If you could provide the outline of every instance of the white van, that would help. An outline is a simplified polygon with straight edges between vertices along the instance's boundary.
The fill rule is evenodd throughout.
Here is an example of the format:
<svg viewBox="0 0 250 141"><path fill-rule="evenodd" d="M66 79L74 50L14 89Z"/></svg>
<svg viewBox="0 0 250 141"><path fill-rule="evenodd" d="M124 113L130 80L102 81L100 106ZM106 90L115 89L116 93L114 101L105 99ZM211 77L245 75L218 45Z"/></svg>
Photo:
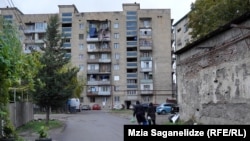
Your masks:
<svg viewBox="0 0 250 141"><path fill-rule="evenodd" d="M80 102L79 98L71 98L70 101L70 107L75 107L75 110L78 112L80 112Z"/></svg>

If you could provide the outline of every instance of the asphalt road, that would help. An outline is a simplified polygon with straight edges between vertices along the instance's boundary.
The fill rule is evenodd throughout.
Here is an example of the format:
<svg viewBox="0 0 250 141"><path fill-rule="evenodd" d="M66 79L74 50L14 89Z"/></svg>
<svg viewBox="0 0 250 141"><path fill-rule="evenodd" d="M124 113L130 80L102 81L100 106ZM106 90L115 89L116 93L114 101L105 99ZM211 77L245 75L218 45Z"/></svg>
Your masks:
<svg viewBox="0 0 250 141"><path fill-rule="evenodd" d="M124 118L110 114L104 111L96 111L90 110L92 111L83 111L79 113L74 114L70 114L66 117L66 121L65 119L66 125L63 131L57 134L51 135L53 141L122 141L124 140L123 133L123 126L126 124L132 124L129 119L130 118Z"/></svg>

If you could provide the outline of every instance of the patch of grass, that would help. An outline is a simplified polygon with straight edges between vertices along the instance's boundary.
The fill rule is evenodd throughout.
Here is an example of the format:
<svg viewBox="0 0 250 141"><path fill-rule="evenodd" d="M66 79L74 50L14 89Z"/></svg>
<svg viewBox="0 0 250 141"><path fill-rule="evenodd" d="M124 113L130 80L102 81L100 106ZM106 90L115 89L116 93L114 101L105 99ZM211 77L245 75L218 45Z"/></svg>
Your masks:
<svg viewBox="0 0 250 141"><path fill-rule="evenodd" d="M39 132L37 131L42 127L40 126L45 126L49 128L47 129L53 129L58 128L63 126L63 122L58 120L50 120L49 122L49 126L46 125L46 120L35 120L31 121L20 127L18 127L16 131L19 133L27 131Z"/></svg>

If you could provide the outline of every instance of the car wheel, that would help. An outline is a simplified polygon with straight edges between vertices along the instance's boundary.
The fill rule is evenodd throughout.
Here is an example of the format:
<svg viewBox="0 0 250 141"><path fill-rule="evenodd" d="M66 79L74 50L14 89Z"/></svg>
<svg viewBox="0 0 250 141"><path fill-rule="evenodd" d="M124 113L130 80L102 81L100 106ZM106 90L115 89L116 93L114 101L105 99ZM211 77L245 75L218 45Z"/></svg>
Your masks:
<svg viewBox="0 0 250 141"><path fill-rule="evenodd" d="M161 111L161 114L165 115L166 113L166 111Z"/></svg>

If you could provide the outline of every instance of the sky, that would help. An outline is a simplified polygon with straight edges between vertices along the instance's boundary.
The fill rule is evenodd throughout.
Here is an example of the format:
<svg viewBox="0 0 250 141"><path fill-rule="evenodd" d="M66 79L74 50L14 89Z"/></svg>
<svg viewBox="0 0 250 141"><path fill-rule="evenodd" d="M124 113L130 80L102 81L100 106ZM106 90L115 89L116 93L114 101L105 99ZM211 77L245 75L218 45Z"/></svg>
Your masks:
<svg viewBox="0 0 250 141"><path fill-rule="evenodd" d="M58 13L58 5L63 5L65 4L70 5L74 4L80 13L81 12L99 12L118 11L122 11L122 4L125 3L133 3L135 2L140 4L140 9L170 9L171 11L171 19L174 19L174 23L181 19L184 16L190 11L190 6L192 2L195 2L195 0L0 0L0 7L4 7L8 6L11 7L15 6L16 7L25 14L54 13Z"/></svg>

